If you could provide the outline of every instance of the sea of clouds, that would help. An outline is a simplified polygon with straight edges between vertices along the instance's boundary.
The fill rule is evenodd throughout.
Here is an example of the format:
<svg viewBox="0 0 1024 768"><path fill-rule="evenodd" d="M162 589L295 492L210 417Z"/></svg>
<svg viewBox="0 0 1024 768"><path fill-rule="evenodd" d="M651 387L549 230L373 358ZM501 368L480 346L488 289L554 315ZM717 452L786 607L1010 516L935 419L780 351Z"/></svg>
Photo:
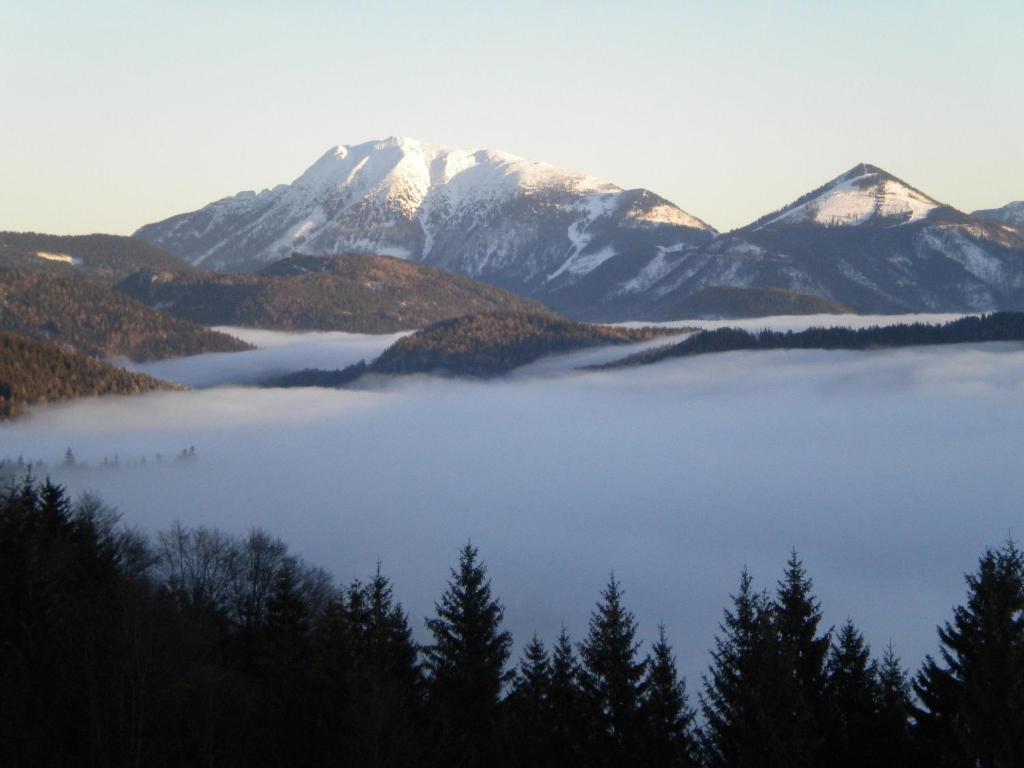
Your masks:
<svg viewBox="0 0 1024 768"><path fill-rule="evenodd" d="M241 532L258 525L283 538L294 550L345 580L371 573L379 559L419 630L443 588L460 545L478 544L517 640L554 637L563 623L580 639L599 592L613 569L648 639L664 621L692 690L698 685L722 613L745 565L760 587L773 589L792 547L805 559L830 625L854 618L878 653L890 639L910 667L936 650L935 627L964 596L963 572L973 569L981 549L1022 531L1024 486L1019 457L1024 435L1024 347L1000 343L866 352L782 351L706 355L627 370L574 373L564 361L544 361L530 374L499 381L465 382L412 376L376 390L257 389L226 385L192 392L90 400L35 409L29 417L0 427L0 453L58 461L70 445L80 460L97 463L105 456L169 455L194 444L197 463L74 472L61 477L73 491L94 490L120 509L126 522L150 531L177 521ZM345 334L263 335L258 352L205 356L147 366L147 370L200 387L291 368L338 367L377 353L389 339ZM787 327L793 319L756 324Z"/></svg>

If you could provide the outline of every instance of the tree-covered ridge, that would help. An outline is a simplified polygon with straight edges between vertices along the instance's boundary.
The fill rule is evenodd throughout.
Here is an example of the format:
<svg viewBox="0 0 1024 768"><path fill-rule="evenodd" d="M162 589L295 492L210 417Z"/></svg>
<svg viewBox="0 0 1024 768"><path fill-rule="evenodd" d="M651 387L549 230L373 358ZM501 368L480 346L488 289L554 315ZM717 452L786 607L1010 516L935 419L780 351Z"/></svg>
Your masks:
<svg viewBox="0 0 1024 768"><path fill-rule="evenodd" d="M129 372L88 356L65 349L55 344L33 340L25 337L0 331L0 419L16 416L29 405L73 398L115 394L126 395L161 390L177 390L181 387L141 374Z"/></svg>
<svg viewBox="0 0 1024 768"><path fill-rule="evenodd" d="M680 299L672 297L658 303L652 317L664 320L699 318L744 318L780 315L836 314L854 313L849 307L825 297L797 292L781 288L746 288L726 286L711 286L697 293Z"/></svg>
<svg viewBox="0 0 1024 768"><path fill-rule="evenodd" d="M433 373L470 377L489 377L502 375L547 355L606 345L624 345L682 333L686 329L649 327L633 328L585 324L552 315L517 312L485 312L441 321L398 340L370 363L361 362L336 371L311 369L285 375L266 383L270 386L314 386L337 387L347 385L367 373L394 375Z"/></svg>
<svg viewBox="0 0 1024 768"><path fill-rule="evenodd" d="M137 238L103 234L65 236L28 232L0 232L0 267L84 278L110 287L130 274L145 269L184 272L193 271L193 267L162 249ZM73 258L74 264L58 260L64 256ZM50 258L40 257L40 252Z"/></svg>
<svg viewBox="0 0 1024 768"><path fill-rule="evenodd" d="M497 310L542 313L548 311L542 305L491 285L397 258L366 255L323 257L296 255L271 265L258 274L218 274L195 271L188 274L145 272L130 276L117 289L142 302L189 321L207 325L235 325L288 331L331 330L364 333L386 333L420 328L443 319L476 312Z"/></svg>
<svg viewBox="0 0 1024 768"><path fill-rule="evenodd" d="M809 575L794 551L774 591L758 591L745 571L721 623L697 697L692 701L664 627L646 644L619 582L613 575L596 603L585 637L575 643L564 629L550 645L534 635L514 665L502 605L477 549L467 544L426 626L426 645L415 641L411 620L379 567L367 580L337 585L329 574L290 553L285 543L257 529L241 537L178 524L152 538L118 524L115 513L91 496L73 504L59 486L27 479L0 490L0 759L5 765L217 766L464 766L468 768L559 767L781 768L785 766L1003 768L1022 764L1024 739L1024 559L1012 541L982 554L976 572L967 576L967 599L939 629L939 659L929 658L911 680L890 646L876 656L850 619L838 628L821 626L822 610Z"/></svg>
<svg viewBox="0 0 1024 768"><path fill-rule="evenodd" d="M619 345L647 341L664 335L680 333L679 329L639 328L593 325L547 315L520 313L496 312L470 315L440 322L398 340L370 365L370 370L379 373L402 374L438 371L467 376L488 376L499 375L536 360L545 355L603 345Z"/></svg>
<svg viewBox="0 0 1024 768"><path fill-rule="evenodd" d="M803 349L858 350L1003 341L1024 341L1024 312L996 312L986 315L965 317L940 325L916 323L853 329L843 327L813 328L798 332L765 330L753 332L730 327L701 331L676 344L637 354L602 367L614 367L649 364L666 359L729 351Z"/></svg>
<svg viewBox="0 0 1024 768"><path fill-rule="evenodd" d="M150 308L108 288L80 279L49 274L0 269L0 329L38 339L59 342L85 354L100 357L119 356L141 361L213 352L227 352L251 349L250 345L228 335L192 324Z"/></svg>

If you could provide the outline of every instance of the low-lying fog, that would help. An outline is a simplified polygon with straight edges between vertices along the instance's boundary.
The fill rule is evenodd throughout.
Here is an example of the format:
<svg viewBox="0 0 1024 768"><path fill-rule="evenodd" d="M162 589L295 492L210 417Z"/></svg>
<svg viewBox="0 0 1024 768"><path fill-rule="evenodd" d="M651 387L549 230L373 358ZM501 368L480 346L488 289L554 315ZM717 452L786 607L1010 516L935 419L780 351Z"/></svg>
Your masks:
<svg viewBox="0 0 1024 768"><path fill-rule="evenodd" d="M285 539L295 551L344 580L369 574L379 558L418 627L442 591L459 547L470 539L480 548L519 642L535 631L552 640L563 622L580 639L597 596L613 568L647 639L664 620L692 690L698 686L721 614L746 564L761 587L773 588L792 546L802 554L831 625L853 617L879 653L890 639L910 667L936 648L935 627L964 596L963 572L973 569L981 550L1023 530L1024 347L1013 343L868 352L747 352L702 356L636 369L461 383L414 376L380 391L272 390L233 388L88 401L37 409L30 418L0 427L0 456L21 454L57 462L70 445L81 460L97 463L105 456L169 455L194 444L197 463L79 472L64 477L73 490L96 489L133 524L159 530L175 520L239 532L258 525ZM229 380L241 371L287 364L338 367L386 346L387 339L319 333L255 352L162 363L193 383Z"/></svg>

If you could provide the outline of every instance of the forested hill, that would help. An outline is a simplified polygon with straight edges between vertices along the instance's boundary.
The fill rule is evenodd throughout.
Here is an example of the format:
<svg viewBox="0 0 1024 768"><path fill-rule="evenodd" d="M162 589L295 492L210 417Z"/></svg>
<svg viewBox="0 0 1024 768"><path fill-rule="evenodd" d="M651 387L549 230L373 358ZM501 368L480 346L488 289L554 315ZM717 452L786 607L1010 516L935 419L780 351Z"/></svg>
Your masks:
<svg viewBox="0 0 1024 768"><path fill-rule="evenodd" d="M15 334L0 331L0 420L16 416L29 405L73 398L113 394L136 394L152 391L182 389L177 386L142 374L132 373L79 353L67 350L55 344L34 340Z"/></svg>
<svg viewBox="0 0 1024 768"><path fill-rule="evenodd" d="M547 355L598 346L637 343L662 336L682 333L685 329L638 328L592 325L544 314L496 312L477 314L441 321L397 341L369 365L360 363L339 371L307 370L285 376L268 383L273 386L344 386L365 373L391 374L440 373L459 376L482 377L502 375Z"/></svg>
<svg viewBox="0 0 1024 768"><path fill-rule="evenodd" d="M0 232L0 267L83 278L106 285L111 286L132 273L145 269L179 272L194 271L193 267L162 249L137 238L103 234L65 236L26 232Z"/></svg>
<svg viewBox="0 0 1024 768"><path fill-rule="evenodd" d="M424 327L439 320L482 311L502 311L544 313L549 310L536 302L472 279L396 258L356 254L327 257L296 255L267 266L260 274L217 274L205 272L178 273L147 271L131 276L117 287L131 297L183 319L206 325L233 325L289 331L312 330L332 330L363 333L387 333Z"/></svg>
<svg viewBox="0 0 1024 768"><path fill-rule="evenodd" d="M121 356L140 361L212 352L240 351L252 347L238 339L173 317L148 307L106 287L85 280L51 274L0 269L0 330L65 344L82 353L100 357Z"/></svg>
<svg viewBox="0 0 1024 768"><path fill-rule="evenodd" d="M997 312L982 316L969 316L941 325L931 325L919 323L869 327L864 329L836 328L813 328L800 332L763 330L755 333L731 327L702 331L678 343L643 352L600 367L609 368L650 364L666 359L729 351L799 349L854 350L1000 341L1024 341L1024 312Z"/></svg>

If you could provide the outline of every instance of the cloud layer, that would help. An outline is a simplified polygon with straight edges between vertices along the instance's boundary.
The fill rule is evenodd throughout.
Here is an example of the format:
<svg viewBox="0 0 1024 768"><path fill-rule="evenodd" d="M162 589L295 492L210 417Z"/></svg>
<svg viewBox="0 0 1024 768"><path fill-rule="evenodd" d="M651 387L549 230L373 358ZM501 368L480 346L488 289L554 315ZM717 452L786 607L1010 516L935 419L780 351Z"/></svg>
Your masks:
<svg viewBox="0 0 1024 768"><path fill-rule="evenodd" d="M936 649L934 628L964 596L963 577L983 548L1023 529L1024 473L1019 472L1019 451L1024 433L1024 350L1012 343L874 352L743 352L670 361L640 369L465 383L414 377L378 391L262 390L235 388L88 401L39 409L29 418L0 428L0 453L58 460L69 444L86 461L198 448L198 464L77 473L66 478L73 491L96 489L134 524L153 530L176 520L237 531L263 526L343 580L368 574L379 558L418 627L442 589L458 548L469 539L479 545L518 640L534 631L553 639L563 621L579 639L600 589L613 568L648 638L664 620L693 687L704 668L718 621L745 564L760 586L772 589L792 546L803 554L831 624L852 616L878 651L891 639L910 665ZM308 352L318 359L365 356L367 340L305 339L261 353Z"/></svg>

